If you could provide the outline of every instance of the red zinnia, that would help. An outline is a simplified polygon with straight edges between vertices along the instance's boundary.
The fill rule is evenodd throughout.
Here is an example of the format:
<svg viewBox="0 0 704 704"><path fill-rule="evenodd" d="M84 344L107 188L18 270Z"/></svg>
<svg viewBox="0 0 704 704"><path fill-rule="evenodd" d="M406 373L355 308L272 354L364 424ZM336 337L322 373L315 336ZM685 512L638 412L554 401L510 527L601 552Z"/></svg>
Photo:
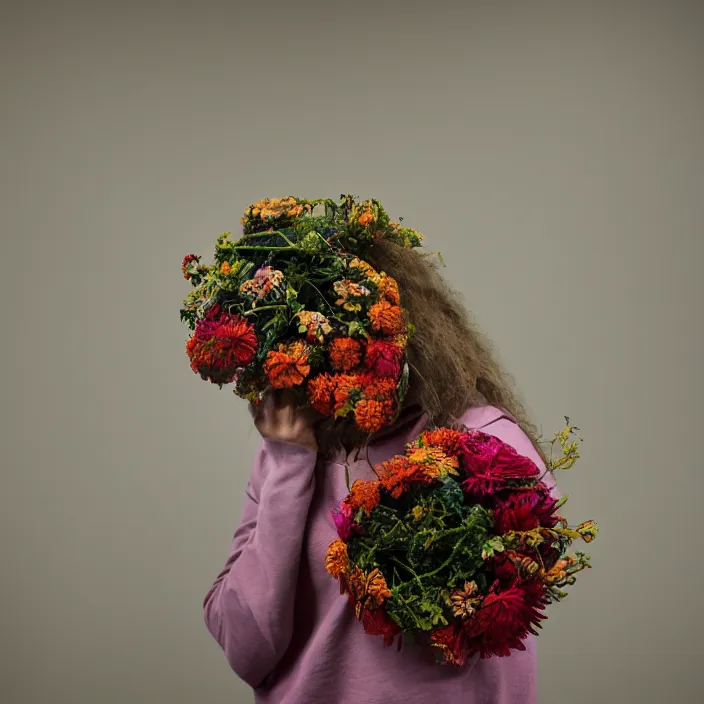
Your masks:
<svg viewBox="0 0 704 704"><path fill-rule="evenodd" d="M216 383L228 383L233 380L238 369L250 363L254 357L257 349L257 340L254 328L245 318L218 312L213 312L205 319L198 321L194 334L189 340L186 347L193 371Z"/></svg>

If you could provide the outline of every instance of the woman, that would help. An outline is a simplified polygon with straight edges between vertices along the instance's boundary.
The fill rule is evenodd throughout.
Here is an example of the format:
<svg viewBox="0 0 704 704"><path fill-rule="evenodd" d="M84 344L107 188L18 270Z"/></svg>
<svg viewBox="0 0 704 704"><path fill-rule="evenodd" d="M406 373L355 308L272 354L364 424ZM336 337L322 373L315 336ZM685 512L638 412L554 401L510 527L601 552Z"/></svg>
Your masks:
<svg viewBox="0 0 704 704"><path fill-rule="evenodd" d="M537 701L535 640L526 640L526 649L507 658L477 659L460 668L436 665L429 648L407 645L401 652L383 646L380 640L365 634L336 583L323 569L327 547L337 536L331 512L348 493L346 479L375 479L372 466L400 452L429 422L442 426L457 422L496 436L544 468L543 457L536 442L535 431L483 338L469 322L465 311L427 256L381 239L365 258L379 271L385 271L398 281L403 306L416 329L408 348L412 388L396 423L373 436L368 443L351 422L320 421L309 411L297 411L285 396L270 396L254 413L254 423L263 437L247 489L244 509L225 566L204 600L206 626L224 650L232 669L254 689L256 701L263 704L454 704L531 704Z"/></svg>

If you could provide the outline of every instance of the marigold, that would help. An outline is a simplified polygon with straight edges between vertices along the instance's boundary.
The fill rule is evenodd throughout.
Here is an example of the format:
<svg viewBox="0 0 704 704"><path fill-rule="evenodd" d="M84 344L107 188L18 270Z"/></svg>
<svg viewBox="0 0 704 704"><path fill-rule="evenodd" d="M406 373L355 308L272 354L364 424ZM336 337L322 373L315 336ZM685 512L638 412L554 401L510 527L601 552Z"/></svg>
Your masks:
<svg viewBox="0 0 704 704"><path fill-rule="evenodd" d="M428 447L439 447L448 455L453 456L457 456L462 453L465 439L464 434L460 431L447 428L438 428L438 429L426 431L422 433L418 441L420 445Z"/></svg>
<svg viewBox="0 0 704 704"><path fill-rule="evenodd" d="M228 275L232 272L229 262L225 261L221 265L220 269L220 273L223 275Z"/></svg>
<svg viewBox="0 0 704 704"><path fill-rule="evenodd" d="M364 397L367 399L373 399L377 401L394 401L396 397L397 381L392 377L370 376L365 380L364 391Z"/></svg>
<svg viewBox="0 0 704 704"><path fill-rule="evenodd" d="M356 405L354 410L356 422L360 429L370 433L376 433L392 421L394 414L393 404L389 401L379 401L372 399L362 399Z"/></svg>
<svg viewBox="0 0 704 704"><path fill-rule="evenodd" d="M341 371L348 371L359 365L361 358L362 349L360 343L353 338L349 337L334 338L330 343L329 348L330 361L334 369Z"/></svg>
<svg viewBox="0 0 704 704"><path fill-rule="evenodd" d="M322 373L311 379L308 383L308 398L312 407L316 410L324 415L329 415L333 412L335 404L334 393L337 385L336 379L327 373Z"/></svg>
<svg viewBox="0 0 704 704"><path fill-rule="evenodd" d="M349 402L354 400L360 396L367 381L365 376L361 374L341 374L334 377L335 381L334 397L335 409L339 410Z"/></svg>
<svg viewBox="0 0 704 704"><path fill-rule="evenodd" d="M403 494L412 486L416 484L428 484L432 482L432 478L425 472L423 466L416 463L410 462L408 458L403 456L395 456L389 460L380 464L376 469L378 476L383 487L393 498L397 499Z"/></svg>
<svg viewBox="0 0 704 704"><path fill-rule="evenodd" d="M382 300L370 307L369 316L374 330L381 330L388 335L394 335L402 332L405 328L402 311L400 307L392 304L386 300Z"/></svg>
<svg viewBox="0 0 704 704"><path fill-rule="evenodd" d="M286 345L280 343L278 351L270 351L264 363L263 368L272 387L277 389L290 388L301 384L310 372L310 366L307 362L308 358L307 348L301 340Z"/></svg>
<svg viewBox="0 0 704 704"><path fill-rule="evenodd" d="M339 539L331 543L326 554L325 567L326 571L333 577L337 579L342 576L348 574L349 570L349 560L346 543Z"/></svg>
<svg viewBox="0 0 704 704"><path fill-rule="evenodd" d="M355 511L363 508L369 515L380 502L380 482L377 480L364 480L358 479L352 485L348 501L351 508Z"/></svg>

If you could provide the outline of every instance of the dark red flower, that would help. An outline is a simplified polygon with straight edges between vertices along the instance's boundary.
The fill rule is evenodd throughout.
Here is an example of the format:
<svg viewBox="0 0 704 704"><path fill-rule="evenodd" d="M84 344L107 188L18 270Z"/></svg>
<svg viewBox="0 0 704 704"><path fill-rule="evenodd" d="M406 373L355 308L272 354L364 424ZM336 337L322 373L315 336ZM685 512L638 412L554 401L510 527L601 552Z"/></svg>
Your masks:
<svg viewBox="0 0 704 704"><path fill-rule="evenodd" d="M540 484L529 490L513 492L497 502L494 513L495 530L499 535L512 531L528 531L540 526L553 528L557 523L557 518L554 513L557 500L551 497L550 493L544 485Z"/></svg>
<svg viewBox="0 0 704 704"><path fill-rule="evenodd" d="M367 345L365 359L366 366L380 376L386 376L396 378L400 375L401 369L401 360L403 356L403 350L393 342L382 340L374 340Z"/></svg>
<svg viewBox="0 0 704 704"><path fill-rule="evenodd" d="M478 650L482 658L494 656L502 657L509 656L512 650L525 650L524 640L530 633L537 635L536 628L545 617L542 612L546 604L544 585L536 580L523 583L517 583L503 590L490 592L484 599L481 607L467 624L467 636L470 640L470 648Z"/></svg>
<svg viewBox="0 0 704 704"><path fill-rule="evenodd" d="M193 371L199 374L204 378L219 384L230 383L236 376L238 370L250 363L257 351L257 339L253 326L245 318L220 312L219 309L209 311L206 318L198 321L194 335L189 339L186 347Z"/></svg>
<svg viewBox="0 0 704 704"><path fill-rule="evenodd" d="M366 633L370 635L378 635L383 636L384 642L384 646L388 646L392 645L396 637L399 636L398 649L400 650L402 646L402 640L401 631L397 624L386 613L383 608L372 610L364 609L362 613L362 624Z"/></svg>
<svg viewBox="0 0 704 704"><path fill-rule="evenodd" d="M430 642L432 647L438 648L441 652L446 662L456 665L463 665L466 660L469 653L469 646L465 630L458 621L447 626L436 629L430 633Z"/></svg>
<svg viewBox="0 0 704 704"><path fill-rule="evenodd" d="M491 495L508 486L507 480L516 479L528 479L538 477L541 471L532 460L517 453L513 447L495 437L475 430L465 433L465 440L462 447L463 464L469 476L462 485L465 492L480 497Z"/></svg>

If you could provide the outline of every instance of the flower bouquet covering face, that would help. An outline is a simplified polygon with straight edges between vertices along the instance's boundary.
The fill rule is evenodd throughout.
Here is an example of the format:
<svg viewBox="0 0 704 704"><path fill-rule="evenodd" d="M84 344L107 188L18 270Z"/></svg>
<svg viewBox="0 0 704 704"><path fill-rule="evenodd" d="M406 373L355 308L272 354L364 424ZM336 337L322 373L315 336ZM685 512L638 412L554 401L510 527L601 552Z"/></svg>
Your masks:
<svg viewBox="0 0 704 704"><path fill-rule="evenodd" d="M392 422L400 408L407 385L406 344L412 329L406 322L395 280L370 266L362 257L366 249L382 237L408 247L421 246L420 234L391 221L378 200L358 202L353 196L342 196L340 201L324 200L308 201L295 198L266 199L249 207L242 218L243 236L233 242L228 231L217 239L213 266L205 266L193 253L183 258L182 274L194 286L181 311L181 318L193 332L186 345L193 372L220 386L234 382L236 394L256 403L267 389L292 389L298 394L301 405L310 404L322 414L338 418L353 414L358 427L372 434Z"/></svg>
<svg viewBox="0 0 704 704"><path fill-rule="evenodd" d="M540 625L546 605L567 595L561 588L574 583L576 573L590 565L584 553L566 554L573 540L592 541L598 527L592 520L572 529L557 512L562 502L552 497L536 464L496 437L474 430L441 428L424 432L403 453L375 467L378 480L357 480L335 514L339 538L329 546L325 568L340 584L367 634L383 636L386 645L405 634L423 635L438 652L440 662L462 665L470 657L508 656L512 650L525 650L524 639ZM578 457L578 445L568 419L567 426L550 444L549 471L571 468ZM556 444L561 448L557 457L552 457Z"/></svg>

